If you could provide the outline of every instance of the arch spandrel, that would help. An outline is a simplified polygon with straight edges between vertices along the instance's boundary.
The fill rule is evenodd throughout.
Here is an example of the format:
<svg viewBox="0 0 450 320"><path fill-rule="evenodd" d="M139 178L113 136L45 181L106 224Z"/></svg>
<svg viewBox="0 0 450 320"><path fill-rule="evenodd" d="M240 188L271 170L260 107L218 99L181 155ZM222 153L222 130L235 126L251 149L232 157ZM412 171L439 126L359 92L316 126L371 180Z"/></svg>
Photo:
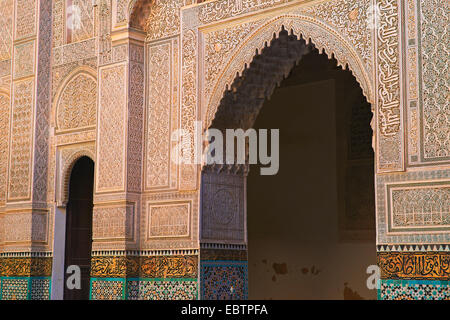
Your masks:
<svg viewBox="0 0 450 320"><path fill-rule="evenodd" d="M335 57L339 66L350 69L359 83L368 101L373 104L375 100L373 87L369 71L365 68L364 63L350 42L326 24L316 19L303 15L294 15L287 14L268 19L264 19L256 25L248 36L242 39L230 39L239 44L226 59L221 60L223 66L214 66L215 75L210 77L211 81L207 82L208 75L206 71L204 87L206 92L203 102L207 112L203 116L205 129L210 126L216 113L224 92L233 82L237 74L241 75L245 68L249 66L256 54L261 52L264 47L269 46L271 41L284 29L290 33L311 43L321 52L327 54L329 58ZM221 50L216 45L216 50ZM204 61L209 61L207 56ZM230 41L229 35L226 41Z"/></svg>
<svg viewBox="0 0 450 320"><path fill-rule="evenodd" d="M80 67L71 72L61 84L59 89L55 97L53 109L52 122L58 132L69 131L78 131L96 127L97 97L97 81L95 71L87 67Z"/></svg>

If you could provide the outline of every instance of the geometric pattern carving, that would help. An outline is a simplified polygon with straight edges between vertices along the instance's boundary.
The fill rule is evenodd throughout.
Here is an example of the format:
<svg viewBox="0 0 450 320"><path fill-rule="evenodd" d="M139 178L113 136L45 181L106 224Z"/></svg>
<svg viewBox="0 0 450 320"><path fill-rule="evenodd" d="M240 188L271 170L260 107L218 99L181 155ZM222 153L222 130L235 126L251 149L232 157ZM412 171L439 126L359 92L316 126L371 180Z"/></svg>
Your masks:
<svg viewBox="0 0 450 320"><path fill-rule="evenodd" d="M65 87L62 92L58 102L57 113L57 129L62 130L80 129L95 126L96 124L96 111L97 89L97 84L94 78L84 73L79 73L70 80Z"/></svg>
<svg viewBox="0 0 450 320"><path fill-rule="evenodd" d="M172 204L157 204L159 205L149 204L148 211L148 238L171 237L185 237L189 236L190 212L190 203Z"/></svg>
<svg viewBox="0 0 450 320"><path fill-rule="evenodd" d="M447 181L442 183L434 183L431 185L424 183L394 185L390 184L386 186L388 194L388 223L390 232L411 231L415 228L431 230L448 230L450 227L450 185Z"/></svg>
<svg viewBox="0 0 450 320"><path fill-rule="evenodd" d="M97 173L96 184L97 192L106 191L121 191L124 187L124 169L125 141L126 101L127 97L126 88L126 65L121 65L109 67L100 70L99 117L98 121L99 125L98 129L97 154L98 168Z"/></svg>

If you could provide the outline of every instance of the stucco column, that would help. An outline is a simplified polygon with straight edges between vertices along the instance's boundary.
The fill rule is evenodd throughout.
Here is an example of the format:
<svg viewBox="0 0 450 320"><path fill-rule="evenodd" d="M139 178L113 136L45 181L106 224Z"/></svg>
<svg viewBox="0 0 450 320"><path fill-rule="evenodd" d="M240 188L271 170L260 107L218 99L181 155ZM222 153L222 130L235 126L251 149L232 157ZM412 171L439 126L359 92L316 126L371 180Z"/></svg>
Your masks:
<svg viewBox="0 0 450 320"><path fill-rule="evenodd" d="M91 276L91 299L125 299L126 278L131 276L137 263L137 258L128 256L130 250L135 250L138 244L139 230L136 226L136 221L139 217L141 191L142 159L142 144L144 69L144 33L124 26L113 26L111 33L105 37L100 31L100 42L106 38L110 45L110 49L100 43L100 50L105 50L100 53L98 74L99 86L99 101L98 110L95 187L93 217L93 234ZM117 295L108 297L110 290L114 289Z"/></svg>

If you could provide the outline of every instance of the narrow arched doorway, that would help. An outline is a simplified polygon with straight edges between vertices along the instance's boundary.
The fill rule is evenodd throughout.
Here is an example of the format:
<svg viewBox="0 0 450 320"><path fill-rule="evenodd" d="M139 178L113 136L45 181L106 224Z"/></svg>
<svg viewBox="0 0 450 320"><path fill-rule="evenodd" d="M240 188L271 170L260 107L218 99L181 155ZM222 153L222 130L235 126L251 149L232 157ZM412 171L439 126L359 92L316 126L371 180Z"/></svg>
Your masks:
<svg viewBox="0 0 450 320"><path fill-rule="evenodd" d="M94 171L94 162L89 158L85 156L76 161L71 172L69 186L69 195L66 213L66 230L65 253L65 271L70 265L79 266L81 273L80 289L72 288L67 287L67 279L70 275L65 272L64 291L64 300L89 300L91 254L92 244L92 221L93 199Z"/></svg>

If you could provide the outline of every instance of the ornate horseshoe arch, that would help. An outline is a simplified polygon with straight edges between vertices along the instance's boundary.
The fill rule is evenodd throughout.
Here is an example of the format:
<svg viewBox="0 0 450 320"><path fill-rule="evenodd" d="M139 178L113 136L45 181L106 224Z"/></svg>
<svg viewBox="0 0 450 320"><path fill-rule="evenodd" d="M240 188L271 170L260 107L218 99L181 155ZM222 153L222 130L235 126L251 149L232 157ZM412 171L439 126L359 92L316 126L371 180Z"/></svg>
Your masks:
<svg viewBox="0 0 450 320"><path fill-rule="evenodd" d="M270 46L271 41L275 38L278 38L280 32L284 29L298 38L303 38L310 44L312 43L321 53L324 52L330 58L334 57L337 61L338 65L344 68L348 67L353 73L369 103L372 103L372 110L374 110L374 92L370 76L357 52L351 44L343 37L324 23L305 15L298 15L284 14L271 19L263 23L258 27L248 36L241 41L239 46L232 54L221 69L216 81L212 83L205 82L205 88L212 87L211 94L205 96L206 113L204 116L204 128L208 128L211 124L216 114L225 90L230 87L237 75L242 75L242 73L250 64L255 56L257 56L265 47Z"/></svg>

